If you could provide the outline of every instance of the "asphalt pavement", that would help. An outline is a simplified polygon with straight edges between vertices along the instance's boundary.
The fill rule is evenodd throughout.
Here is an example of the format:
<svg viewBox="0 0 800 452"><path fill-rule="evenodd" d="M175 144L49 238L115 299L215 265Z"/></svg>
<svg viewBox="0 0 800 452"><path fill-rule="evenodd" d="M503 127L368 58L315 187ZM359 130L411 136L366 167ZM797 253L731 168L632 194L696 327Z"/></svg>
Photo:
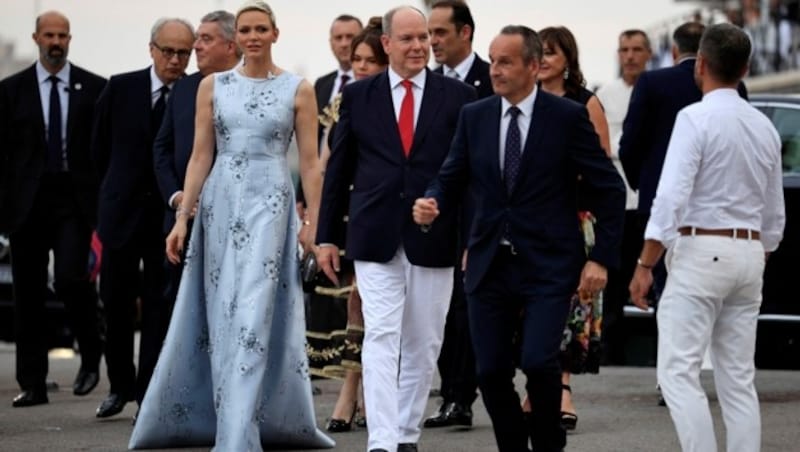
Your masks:
<svg viewBox="0 0 800 452"><path fill-rule="evenodd" d="M49 394L50 404L26 408L12 408L11 401L19 391L14 376L15 349L13 344L0 343L0 451L18 452L71 451L125 451L132 430L131 419L136 410L135 402L128 405L121 414L105 420L94 418L95 409L108 393L108 381L103 374L100 385L89 395L82 397L72 395L71 384L79 366L79 359L68 350L56 350L51 353L49 379L57 383L60 389ZM568 437L567 451L606 452L638 451L647 452L678 451L679 447L668 410L658 406L655 388L655 369L635 367L602 367L600 375L581 375L573 377L572 385L579 418L577 430ZM763 433L762 451L800 452L800 371L763 370L758 372L756 381L761 401ZM454 428L424 429L419 445L421 452L478 451L496 451L491 423L479 398L474 405L474 427L468 431ZM314 380L322 392L314 398L319 426L324 426L336 400L338 382L330 380ZM351 432L331 435L337 441L336 451L366 451L366 429L357 429ZM723 451L725 441L719 406L714 393L711 371L704 371L702 376L715 418L718 442ZM428 408L429 413L435 409L439 401L431 397ZM516 381L519 389L524 380L518 375ZM200 451L209 449L179 449L183 451Z"/></svg>

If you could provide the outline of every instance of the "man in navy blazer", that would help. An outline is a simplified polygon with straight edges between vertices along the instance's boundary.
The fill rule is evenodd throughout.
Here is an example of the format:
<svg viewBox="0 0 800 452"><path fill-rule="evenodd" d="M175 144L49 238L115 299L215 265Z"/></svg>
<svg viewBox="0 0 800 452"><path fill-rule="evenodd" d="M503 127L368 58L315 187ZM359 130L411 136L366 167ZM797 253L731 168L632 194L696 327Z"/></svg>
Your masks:
<svg viewBox="0 0 800 452"><path fill-rule="evenodd" d="M384 17L383 44L389 58L388 70L345 87L325 178L319 220L316 251L321 268L334 281L339 253L336 241L345 226L341 219L347 213L346 256L354 260L365 325L365 336L362 356L365 400L369 417L368 450L402 451L415 450L439 351L453 282L453 269L456 258L456 214L450 214L432 228L421 228L413 223L411 216L412 201L422 195L446 157L461 106L475 99L475 90L467 85L426 70L430 47L426 20L422 12L412 7L401 7L390 10Z"/></svg>
<svg viewBox="0 0 800 452"><path fill-rule="evenodd" d="M637 230L628 232L643 236L656 190L677 113L686 106L701 100L702 94L695 81L694 72L697 51L705 26L698 22L686 22L674 30L672 54L676 66L642 73L634 86L620 141L619 156L630 187L639 192ZM666 270L663 265L661 259L654 272L653 297L658 298L666 279ZM739 83L739 95L747 99L745 84Z"/></svg>
<svg viewBox="0 0 800 452"><path fill-rule="evenodd" d="M468 244L465 280L471 334L476 357L479 388L494 428L498 448L502 452L529 451L529 438L535 451L561 451L567 440L560 423L561 382L558 355L570 300L576 291L589 298L605 286L608 267L616 267L624 214L625 190L622 180L601 147L585 107L535 88L543 48L536 32L524 26L506 26L490 45L491 73L495 96L467 105L463 109L449 155L425 196L414 203L414 221L433 228L457 207L466 189L473 192L475 207ZM596 243L587 257L577 215L576 185L579 174L589 196L581 202L596 216ZM533 409L530 425L526 425L514 387L515 361L527 377L526 389ZM522 314L521 356L515 356L512 340Z"/></svg>
<svg viewBox="0 0 800 452"><path fill-rule="evenodd" d="M425 420L424 427L429 428L452 426L468 427L472 425L472 404L477 397L477 382L475 374L475 361L470 338L466 300L463 288L463 272L459 263L454 270L454 286L447 318L441 353L437 363L441 381L442 402L434 414ZM436 62L441 65L433 71L460 80L476 89L479 99L493 95L488 63L480 58L473 50L472 43L474 35L475 23L468 5L460 0L440 0L433 3L428 23L431 40L431 46ZM461 259L468 235L472 204L467 196L463 204L459 222L457 260Z"/></svg>
<svg viewBox="0 0 800 452"><path fill-rule="evenodd" d="M194 39L193 27L182 19L159 19L152 28L150 49L153 65L141 70L112 76L98 101L92 141L92 151L94 162L101 179L98 214L98 234L103 244L100 290L107 317L106 356L110 393L97 409L96 417L107 417L119 413L130 400L142 400L161 346L156 334L159 322L165 246L163 231L164 208L159 193L153 163L153 141L162 121L168 94L175 81L182 77L190 56ZM133 337L137 297L141 299L141 334L138 377L133 362ZM140 261L144 265L140 283Z"/></svg>
<svg viewBox="0 0 800 452"><path fill-rule="evenodd" d="M16 377L22 391L12 402L15 407L29 406L48 402L45 384L48 366L45 308L49 251L53 251L56 296L64 302L71 330L78 340L81 356L81 366L73 387L75 395L85 395L97 385L102 347L100 334L97 294L89 279L88 262L92 232L96 221L97 186L89 157L89 146L95 102L105 84L105 79L71 64L67 59L71 36L68 18L52 10L37 17L33 38L39 49L39 59L34 65L0 82L0 223L0 232L10 234L11 260L14 294L14 318L16 350Z"/></svg>

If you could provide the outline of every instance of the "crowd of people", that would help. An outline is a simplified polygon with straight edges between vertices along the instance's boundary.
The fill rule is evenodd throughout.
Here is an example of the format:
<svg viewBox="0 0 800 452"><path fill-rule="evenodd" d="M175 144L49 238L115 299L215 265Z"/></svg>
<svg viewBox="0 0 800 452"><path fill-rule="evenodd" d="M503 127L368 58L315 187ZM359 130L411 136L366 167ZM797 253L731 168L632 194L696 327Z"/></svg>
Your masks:
<svg viewBox="0 0 800 452"><path fill-rule="evenodd" d="M15 297L17 408L47 403L47 349L41 331L50 251L54 257L56 293L65 303L82 358L72 392L85 396L98 385L103 355L111 389L95 413L101 419L119 414L131 400L137 403L130 449L209 445L220 451L261 450L264 444L325 449L336 444L316 423L311 375L342 379L341 391L325 430L335 434L366 426L369 452L416 452L423 428L472 427L472 406L480 392L500 451L562 451L579 420L569 378L576 373L598 373L601 363L624 363L623 306L629 301L645 310L656 301L659 330L658 380L684 451L717 450L711 416L699 379L700 361L710 346L729 450L756 451L761 447L758 400L753 383L755 332L765 260L781 241L785 219L781 180L780 139L768 119L748 105L743 83L751 52L750 38L739 27L688 22L673 31L672 68L645 71L653 52L646 32L629 28L618 35L620 78L594 93L585 87L576 40L568 27L505 26L495 35L484 60L472 47L476 24L467 4L459 0L432 1L430 14L401 5L366 22L346 13L333 19L329 42L339 67L312 84L279 66L271 54L280 32L274 10L262 0L247 0L235 14L217 10L204 16L196 30L183 18L159 18L149 35L152 66L104 79L69 62L70 21L57 11L38 16L33 36L40 53L36 64L0 82L0 232L9 233ZM99 297L89 277L88 259L93 230L102 243ZM437 369L441 379L441 405L425 419L427 401ZM294 187L287 156L294 139L299 153L300 185ZM139 363L134 365L134 332L138 299L141 312ZM524 394L517 394L512 381L519 368L526 378ZM199 72L184 75L193 51Z"/></svg>

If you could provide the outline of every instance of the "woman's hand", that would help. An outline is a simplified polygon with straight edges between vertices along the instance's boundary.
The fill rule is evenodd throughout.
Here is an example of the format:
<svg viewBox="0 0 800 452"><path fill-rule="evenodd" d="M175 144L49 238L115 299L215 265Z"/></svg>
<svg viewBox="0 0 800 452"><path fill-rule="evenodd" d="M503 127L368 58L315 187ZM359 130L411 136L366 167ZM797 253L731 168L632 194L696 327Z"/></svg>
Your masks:
<svg viewBox="0 0 800 452"><path fill-rule="evenodd" d="M181 256L183 253L183 249L187 233L187 225L185 217L177 218L174 226L166 239L166 254L169 261L173 264L179 264L181 261Z"/></svg>

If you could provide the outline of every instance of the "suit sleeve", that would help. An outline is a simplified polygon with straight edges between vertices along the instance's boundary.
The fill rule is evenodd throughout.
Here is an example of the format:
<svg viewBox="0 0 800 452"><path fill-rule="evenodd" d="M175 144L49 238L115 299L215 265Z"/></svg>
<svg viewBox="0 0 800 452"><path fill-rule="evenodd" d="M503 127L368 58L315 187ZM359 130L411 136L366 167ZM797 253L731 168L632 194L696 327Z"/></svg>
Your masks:
<svg viewBox="0 0 800 452"><path fill-rule="evenodd" d="M158 185L163 199L166 205L169 205L169 199L173 194L182 189L175 167L174 160L175 145L174 140L174 96L170 96L167 103L162 123L154 141L153 148L153 155L154 169Z"/></svg>
<svg viewBox="0 0 800 452"><path fill-rule="evenodd" d="M456 129L449 152L437 175L428 186L424 197L432 197L436 199L440 211L456 208L459 201L463 199L465 190L468 183L470 171L469 165L467 132L468 128L465 109L461 108Z"/></svg>
<svg viewBox="0 0 800 452"><path fill-rule="evenodd" d="M106 85L98 98L95 110L95 115L93 123L91 139L90 152L92 161L98 180L102 181L108 168L111 143L111 113L112 91L115 84L113 77Z"/></svg>
<svg viewBox="0 0 800 452"><path fill-rule="evenodd" d="M640 175L645 157L646 148L644 144L644 138L647 134L645 128L648 123L647 115L648 111L647 106L647 73L640 76L633 89L624 123L619 145L619 158L622 164L626 179L632 189L638 190L640 183Z"/></svg>
<svg viewBox="0 0 800 452"><path fill-rule="evenodd" d="M348 85L343 92L339 113L339 120L335 128L331 146L331 153L325 170L318 222L317 237L316 242L342 245L339 241L344 234L345 223L341 220L345 214L349 204L349 185L353 178L354 171L357 161L357 145L352 128L352 91Z"/></svg>
<svg viewBox="0 0 800 452"><path fill-rule="evenodd" d="M626 191L622 179L600 145L599 140L585 108L580 108L574 120L572 130L570 134L572 138L571 157L577 171L582 177L583 193L586 198L581 201L596 218L595 229L596 242L589 254L588 259L599 263L607 268L616 268L619 264L619 252L623 231Z"/></svg>
<svg viewBox="0 0 800 452"><path fill-rule="evenodd" d="M9 139L8 134L8 122L10 118L10 112L9 101L5 84L0 84L0 217L7 218L6 207L6 199L9 189L11 164L10 157L10 151L7 145ZM0 230L4 229L3 221L0 219Z"/></svg>

